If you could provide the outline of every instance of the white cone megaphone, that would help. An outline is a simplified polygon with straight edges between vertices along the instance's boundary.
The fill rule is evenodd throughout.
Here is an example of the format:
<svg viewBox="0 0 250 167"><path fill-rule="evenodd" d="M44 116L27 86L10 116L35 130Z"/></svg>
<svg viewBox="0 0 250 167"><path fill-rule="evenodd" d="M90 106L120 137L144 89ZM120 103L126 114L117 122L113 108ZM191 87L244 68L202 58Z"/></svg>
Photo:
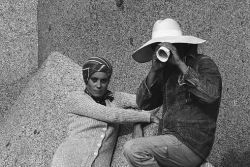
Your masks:
<svg viewBox="0 0 250 167"><path fill-rule="evenodd" d="M170 54L170 50L167 48L163 46L161 46L157 51L156 53L157 59L161 61L162 62L167 62L169 58Z"/></svg>

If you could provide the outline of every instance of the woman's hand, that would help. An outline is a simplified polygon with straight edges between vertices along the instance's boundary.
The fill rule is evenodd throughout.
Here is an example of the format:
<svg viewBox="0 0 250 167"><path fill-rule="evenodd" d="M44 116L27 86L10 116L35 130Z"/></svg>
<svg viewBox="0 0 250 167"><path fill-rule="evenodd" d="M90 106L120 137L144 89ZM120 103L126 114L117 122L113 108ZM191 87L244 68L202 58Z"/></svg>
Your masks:
<svg viewBox="0 0 250 167"><path fill-rule="evenodd" d="M144 111L150 113L151 114L150 119L150 123L155 123L159 124L160 120L156 115L157 113L161 108L162 107L158 107L152 110L146 111Z"/></svg>
<svg viewBox="0 0 250 167"><path fill-rule="evenodd" d="M150 117L150 123L155 123L159 124L160 120L158 117L152 114Z"/></svg>
<svg viewBox="0 0 250 167"><path fill-rule="evenodd" d="M143 110L141 111L149 113L150 115L150 123L157 123L158 124L160 120L156 115L157 113L161 108L162 107L158 107L152 110L146 110L148 111Z"/></svg>
<svg viewBox="0 0 250 167"><path fill-rule="evenodd" d="M161 107L157 107L157 108L150 110L141 110L144 112L150 113L152 115L156 115L159 110L161 109Z"/></svg>

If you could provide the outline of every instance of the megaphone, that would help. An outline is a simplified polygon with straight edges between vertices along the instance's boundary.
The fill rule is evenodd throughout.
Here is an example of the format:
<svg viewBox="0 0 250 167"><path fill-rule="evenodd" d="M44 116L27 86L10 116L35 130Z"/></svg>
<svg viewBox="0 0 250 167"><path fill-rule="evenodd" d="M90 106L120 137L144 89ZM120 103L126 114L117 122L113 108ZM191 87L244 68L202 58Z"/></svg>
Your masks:
<svg viewBox="0 0 250 167"><path fill-rule="evenodd" d="M156 53L157 59L161 61L162 62L167 62L169 58L170 54L170 50L167 48L163 46L161 46L157 51Z"/></svg>

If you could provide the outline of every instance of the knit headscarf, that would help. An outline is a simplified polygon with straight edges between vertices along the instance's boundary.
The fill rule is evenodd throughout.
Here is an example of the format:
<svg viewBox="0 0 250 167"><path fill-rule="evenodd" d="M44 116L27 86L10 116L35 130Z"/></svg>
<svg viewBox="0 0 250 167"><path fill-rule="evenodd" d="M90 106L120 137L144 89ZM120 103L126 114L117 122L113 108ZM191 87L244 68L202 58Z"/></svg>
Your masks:
<svg viewBox="0 0 250 167"><path fill-rule="evenodd" d="M90 57L83 66L83 70L82 68L84 82L87 84L90 77L96 72L103 72L107 74L110 79L113 69L112 71L112 67L109 61L103 58L99 57ZM112 92L108 90L107 91L102 97L95 97L90 94L86 88L85 91L85 92L90 96L98 103L104 105L106 105L105 100L107 99L111 101L113 101L114 98Z"/></svg>
<svg viewBox="0 0 250 167"><path fill-rule="evenodd" d="M82 70L83 74L83 78L86 85L87 84L90 77L96 72L103 72L107 74L110 79L113 70L111 65L109 61L101 57L90 57L83 66Z"/></svg>

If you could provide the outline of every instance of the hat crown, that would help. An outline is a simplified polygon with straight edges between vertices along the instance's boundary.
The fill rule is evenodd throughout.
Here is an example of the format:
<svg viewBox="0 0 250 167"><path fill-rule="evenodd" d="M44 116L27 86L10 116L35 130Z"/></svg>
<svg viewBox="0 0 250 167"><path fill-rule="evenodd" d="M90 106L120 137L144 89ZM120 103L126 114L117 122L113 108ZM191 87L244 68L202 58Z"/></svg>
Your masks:
<svg viewBox="0 0 250 167"><path fill-rule="evenodd" d="M175 20L168 18L167 19L161 20L157 20L154 25L153 27L152 34L152 39L155 38L159 38L169 36L182 36L182 32L180 26Z"/></svg>

